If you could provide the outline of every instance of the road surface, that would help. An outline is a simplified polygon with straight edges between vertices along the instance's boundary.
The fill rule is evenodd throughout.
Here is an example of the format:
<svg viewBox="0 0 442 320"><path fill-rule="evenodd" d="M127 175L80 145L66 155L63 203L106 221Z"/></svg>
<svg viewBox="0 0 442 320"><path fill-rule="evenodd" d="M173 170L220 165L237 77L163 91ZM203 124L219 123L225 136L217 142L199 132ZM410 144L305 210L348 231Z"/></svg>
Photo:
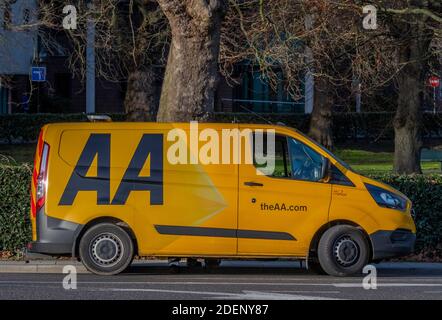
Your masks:
<svg viewBox="0 0 442 320"><path fill-rule="evenodd" d="M97 299L197 299L259 299L263 300L282 299L320 300L325 299L437 299L442 300L442 263L429 264L409 263L382 263L377 265L377 288L368 290L363 287L363 277L337 278L313 274L299 267L299 262L277 261L260 262L246 261L224 261L217 270L181 267L173 269L164 262L152 264L136 264L126 273L116 276L106 277L89 274L77 274L77 289L63 289L63 280L66 274L0 273L0 299L65 299L69 300L82 299L90 300Z"/></svg>

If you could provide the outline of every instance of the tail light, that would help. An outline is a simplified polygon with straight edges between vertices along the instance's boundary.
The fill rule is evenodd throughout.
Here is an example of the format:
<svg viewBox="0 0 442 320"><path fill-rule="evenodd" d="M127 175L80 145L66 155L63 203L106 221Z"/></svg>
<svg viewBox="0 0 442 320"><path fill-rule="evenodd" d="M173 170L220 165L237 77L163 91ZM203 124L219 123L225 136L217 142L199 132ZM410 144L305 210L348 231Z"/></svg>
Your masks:
<svg viewBox="0 0 442 320"><path fill-rule="evenodd" d="M36 192L36 200L37 198L36 207L36 211L37 211L44 205L46 197L47 183L47 172L49 153L49 145L46 143L44 143L41 159L39 174L37 179Z"/></svg>
<svg viewBox="0 0 442 320"><path fill-rule="evenodd" d="M37 147L37 153L35 158L32 182L31 203L31 214L34 219L37 213L43 206L45 202L47 189L47 177L48 165L49 153L50 149L49 145L43 141L42 134L40 135Z"/></svg>

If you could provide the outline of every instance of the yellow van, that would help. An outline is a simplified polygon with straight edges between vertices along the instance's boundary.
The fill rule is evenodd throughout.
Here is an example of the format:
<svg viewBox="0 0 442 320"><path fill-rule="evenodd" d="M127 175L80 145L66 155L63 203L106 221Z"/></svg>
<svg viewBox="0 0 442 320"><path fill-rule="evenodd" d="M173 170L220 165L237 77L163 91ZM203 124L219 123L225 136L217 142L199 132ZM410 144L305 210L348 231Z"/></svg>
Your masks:
<svg viewBox="0 0 442 320"><path fill-rule="evenodd" d="M407 197L391 187L358 174L327 150L296 130L285 126L245 124L202 124L188 123L102 123L64 123L47 125L42 128L38 142L32 181L31 214L33 241L27 246L31 252L78 257L92 273L107 275L120 273L129 266L134 256L180 257L206 259L208 265L215 265L222 259L258 259L263 258L304 259L310 268L335 276L358 274L368 262L408 254L413 250L416 230L411 213L413 206ZM259 137L263 138L261 155L273 153L274 170L265 173L255 155ZM244 161L251 153L253 161Z"/></svg>

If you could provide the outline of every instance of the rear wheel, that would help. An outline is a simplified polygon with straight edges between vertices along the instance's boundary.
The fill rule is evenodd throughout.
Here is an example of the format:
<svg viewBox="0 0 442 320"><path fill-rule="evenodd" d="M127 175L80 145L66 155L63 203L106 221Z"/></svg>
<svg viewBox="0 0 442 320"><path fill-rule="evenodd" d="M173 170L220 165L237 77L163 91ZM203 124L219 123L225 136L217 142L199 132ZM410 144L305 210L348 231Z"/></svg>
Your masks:
<svg viewBox="0 0 442 320"><path fill-rule="evenodd" d="M87 269L93 273L101 275L114 275L122 272L130 265L134 256L134 246L131 238L127 232L122 228L116 225L109 223L103 223L94 226L87 230L81 239L79 249L80 258Z"/></svg>
<svg viewBox="0 0 442 320"><path fill-rule="evenodd" d="M369 245L363 233L356 228L348 225L338 225L327 230L322 236L319 242L318 249L318 257L320 265L327 274L334 276L348 276L361 273L364 266L368 263L370 250Z"/></svg>

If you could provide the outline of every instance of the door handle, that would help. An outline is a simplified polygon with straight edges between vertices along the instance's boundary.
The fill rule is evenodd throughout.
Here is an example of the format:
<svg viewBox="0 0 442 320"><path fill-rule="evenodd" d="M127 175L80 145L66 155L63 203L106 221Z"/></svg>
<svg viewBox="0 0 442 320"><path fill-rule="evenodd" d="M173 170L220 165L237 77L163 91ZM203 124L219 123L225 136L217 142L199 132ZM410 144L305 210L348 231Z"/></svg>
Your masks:
<svg viewBox="0 0 442 320"><path fill-rule="evenodd" d="M257 186L261 187L264 186L262 183L253 182L251 181L247 181L249 182L244 182L244 185L252 187Z"/></svg>

